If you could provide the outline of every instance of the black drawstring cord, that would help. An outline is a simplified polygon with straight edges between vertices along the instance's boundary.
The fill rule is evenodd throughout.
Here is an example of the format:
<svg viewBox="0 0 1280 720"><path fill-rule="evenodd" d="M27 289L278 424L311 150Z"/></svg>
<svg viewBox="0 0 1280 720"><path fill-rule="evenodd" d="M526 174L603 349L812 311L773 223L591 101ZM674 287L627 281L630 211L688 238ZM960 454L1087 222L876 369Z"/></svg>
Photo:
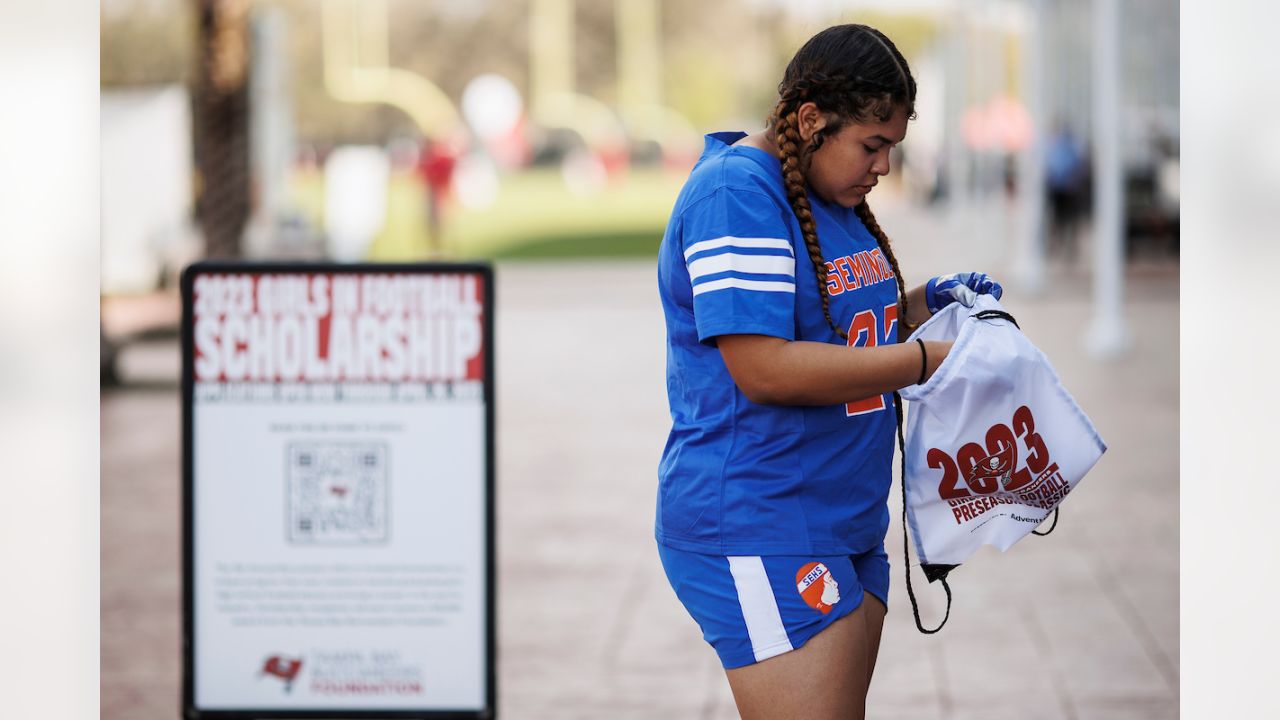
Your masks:
<svg viewBox="0 0 1280 720"><path fill-rule="evenodd" d="M1057 526L1059 508L1055 506L1054 510L1052 523L1048 529L1042 532L1036 529L1031 530L1032 534L1039 536L1048 536Z"/></svg>
<svg viewBox="0 0 1280 720"><path fill-rule="evenodd" d="M973 318L982 320L996 318L1004 319L1010 322L1020 329L1019 325L1012 315L1002 310L984 310L969 316Z"/></svg>
<svg viewBox="0 0 1280 720"><path fill-rule="evenodd" d="M912 583L910 569L910 558L907 528L907 497L905 485L905 445L903 431L903 408L901 396L895 390L894 397L898 443L901 456L900 461L903 508L902 520L904 541L904 573L906 577L907 590L912 606L915 623L919 631L924 634L935 634L948 622L952 601L952 594L945 576L948 569L942 571L938 578L942 583L947 599L946 612L942 621L936 628L930 629L925 628L921 620L918 604Z"/></svg>

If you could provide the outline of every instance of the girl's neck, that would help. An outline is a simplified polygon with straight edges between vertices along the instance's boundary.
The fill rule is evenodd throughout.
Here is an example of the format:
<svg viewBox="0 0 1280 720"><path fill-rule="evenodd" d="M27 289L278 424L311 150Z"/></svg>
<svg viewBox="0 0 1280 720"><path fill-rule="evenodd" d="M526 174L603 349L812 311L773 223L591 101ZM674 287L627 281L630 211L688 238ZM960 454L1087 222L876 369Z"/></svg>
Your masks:
<svg viewBox="0 0 1280 720"><path fill-rule="evenodd" d="M767 129L748 135L738 140L734 145L743 145L753 147L762 150L775 157L779 156L779 150L772 138L772 133Z"/></svg>

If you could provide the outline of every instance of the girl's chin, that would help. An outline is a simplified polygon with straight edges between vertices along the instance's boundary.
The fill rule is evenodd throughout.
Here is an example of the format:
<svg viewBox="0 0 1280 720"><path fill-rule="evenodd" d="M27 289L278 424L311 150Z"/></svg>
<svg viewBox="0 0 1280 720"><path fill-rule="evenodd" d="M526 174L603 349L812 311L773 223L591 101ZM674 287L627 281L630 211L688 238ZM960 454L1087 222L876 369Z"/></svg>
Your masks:
<svg viewBox="0 0 1280 720"><path fill-rule="evenodd" d="M863 203L868 193L854 190L849 190L838 196L835 200L836 203L843 207L851 209Z"/></svg>
<svg viewBox="0 0 1280 720"><path fill-rule="evenodd" d="M825 202L837 205L849 209L851 209L861 204L865 199L869 191L863 191L852 188L848 188L829 195L815 191L814 194Z"/></svg>

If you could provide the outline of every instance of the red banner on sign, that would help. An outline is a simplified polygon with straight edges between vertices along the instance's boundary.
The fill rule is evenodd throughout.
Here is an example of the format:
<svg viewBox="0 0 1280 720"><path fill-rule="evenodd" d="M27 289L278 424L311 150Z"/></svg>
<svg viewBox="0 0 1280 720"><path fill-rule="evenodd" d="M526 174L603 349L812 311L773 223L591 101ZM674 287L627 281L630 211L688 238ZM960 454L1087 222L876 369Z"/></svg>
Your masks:
<svg viewBox="0 0 1280 720"><path fill-rule="evenodd" d="M469 274L412 275L338 273L334 274L283 273L279 274L202 274L195 278L193 292L194 377L196 381L265 382L452 382L484 378L483 277Z"/></svg>

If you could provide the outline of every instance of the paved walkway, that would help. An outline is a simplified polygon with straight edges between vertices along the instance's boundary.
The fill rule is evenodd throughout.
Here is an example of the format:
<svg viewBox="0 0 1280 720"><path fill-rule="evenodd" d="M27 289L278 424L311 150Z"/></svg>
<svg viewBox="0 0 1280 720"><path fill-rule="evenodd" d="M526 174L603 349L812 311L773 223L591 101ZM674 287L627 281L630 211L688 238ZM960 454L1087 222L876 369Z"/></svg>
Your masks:
<svg viewBox="0 0 1280 720"><path fill-rule="evenodd" d="M498 269L498 479L500 714L507 719L737 718L720 666L665 581L652 540L655 470L668 426L663 373L663 326L651 263L505 265ZM896 518L889 531L889 552L894 571L890 612L868 705L871 718L1092 720L1177 717L1179 687L1178 448L1178 316L1176 267L1155 265L1131 271L1127 316L1134 336L1134 350L1120 362L1099 363L1087 358L1080 339L1088 323L1087 284L1079 272L1055 268L1056 288L1041 299L1005 297L1028 335L1044 350L1111 448L1065 508L1053 536L1028 539L1006 553L982 552L952 576L956 597L950 623L939 635L924 637L914 629L901 575L901 532ZM179 414L176 343L166 341L130 349L123 359L125 375L159 381L102 396L102 718L173 718L180 704ZM954 252L939 231L898 243L908 278L921 278ZM940 587L923 588L925 618L940 617Z"/></svg>

